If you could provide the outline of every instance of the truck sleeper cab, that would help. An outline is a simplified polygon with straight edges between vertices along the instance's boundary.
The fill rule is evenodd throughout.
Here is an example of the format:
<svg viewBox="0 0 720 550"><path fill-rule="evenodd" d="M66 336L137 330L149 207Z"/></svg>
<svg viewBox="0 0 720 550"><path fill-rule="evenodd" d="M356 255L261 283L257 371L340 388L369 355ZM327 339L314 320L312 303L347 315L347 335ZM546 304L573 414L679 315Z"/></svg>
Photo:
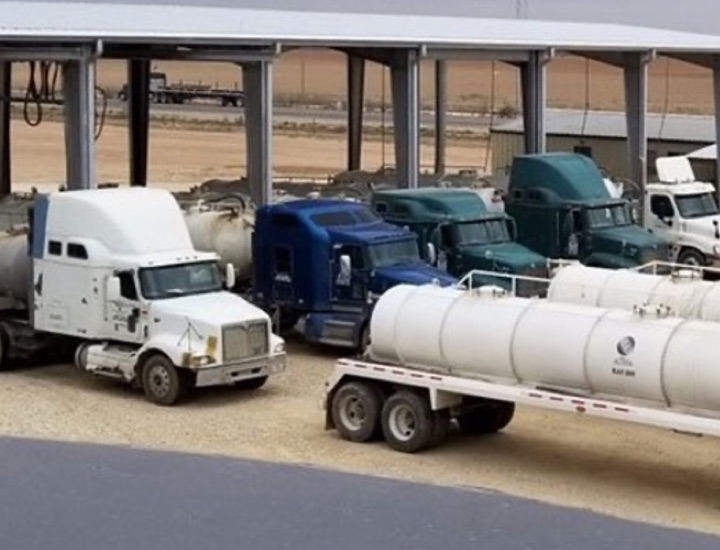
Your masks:
<svg viewBox="0 0 720 550"><path fill-rule="evenodd" d="M371 204L374 210L388 222L410 229L418 236L422 259L459 278L471 270L481 270L535 277L547 277L547 259L513 240L516 233L514 221L502 212L490 212L482 198L474 191L467 189L405 189L375 191L371 197ZM508 282L505 278L492 278L483 282L503 286Z"/></svg>
<svg viewBox="0 0 720 550"><path fill-rule="evenodd" d="M506 210L517 222L519 242L545 256L553 258L577 259L586 265L613 268L632 267L654 261L668 260L668 246L660 239L634 223L629 203L622 199L613 199L609 193L598 168L591 159L579 154L563 153L547 153L534 155L520 155L514 159L511 170Z"/></svg>
<svg viewBox="0 0 720 550"><path fill-rule="evenodd" d="M423 262L419 257L416 237L413 233L383 222L367 205L343 200L297 200L258 208L253 239L254 279L254 301L275 315L284 330L298 324L307 341L345 347L364 348L368 337L367 323L374 303L385 290L399 283L424 284L435 281L442 285L454 284L455 278Z"/></svg>
<svg viewBox="0 0 720 550"><path fill-rule="evenodd" d="M33 330L78 341L75 364L82 371L123 380L142 387L148 399L163 406L176 403L190 387L233 383L251 389L262 386L269 376L285 368L284 340L272 334L269 317L260 309L224 290L217 254L194 251L180 209L170 193L155 189L109 189L58 193L37 196L30 218L29 257L31 277L26 282L30 297L29 318ZM229 268L227 282L232 285L233 269Z"/></svg>

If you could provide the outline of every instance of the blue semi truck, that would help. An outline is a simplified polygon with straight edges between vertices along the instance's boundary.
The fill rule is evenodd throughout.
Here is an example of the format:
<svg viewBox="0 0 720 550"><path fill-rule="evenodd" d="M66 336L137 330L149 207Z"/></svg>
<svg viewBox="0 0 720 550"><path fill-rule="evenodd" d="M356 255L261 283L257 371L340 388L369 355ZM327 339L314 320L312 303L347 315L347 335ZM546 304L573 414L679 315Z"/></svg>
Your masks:
<svg viewBox="0 0 720 550"><path fill-rule="evenodd" d="M385 222L364 204L338 200L298 200L261 207L257 212L252 242L254 280L252 293L254 302L273 314L282 330L297 325L308 342L363 349L368 341L368 323L374 303L384 291L398 284L425 284L433 282L442 285L454 284L458 280L420 259L417 238L413 232Z"/></svg>

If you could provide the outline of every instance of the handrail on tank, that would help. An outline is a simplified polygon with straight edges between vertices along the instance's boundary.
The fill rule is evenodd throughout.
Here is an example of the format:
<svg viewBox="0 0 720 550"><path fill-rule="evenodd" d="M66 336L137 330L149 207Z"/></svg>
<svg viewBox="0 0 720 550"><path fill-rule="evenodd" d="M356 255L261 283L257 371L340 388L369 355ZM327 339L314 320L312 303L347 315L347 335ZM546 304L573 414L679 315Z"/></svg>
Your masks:
<svg viewBox="0 0 720 550"><path fill-rule="evenodd" d="M694 271L698 273L702 276L709 273L720 275L720 268L708 266L691 265L665 261L656 260L645 264L631 268L629 269L642 273L647 273L649 269L651 275L667 274L667 271L673 272L682 271ZM666 273L658 273L659 268Z"/></svg>
<svg viewBox="0 0 720 550"><path fill-rule="evenodd" d="M473 290L485 286L489 286L489 283L481 284L474 286L474 276L481 276L499 279L509 280L511 287L509 293L514 297L517 293L517 285L518 281L525 281L545 284L549 285L550 278L537 277L492 271L482 270L471 270L461 277L456 285L457 288L463 288L467 290Z"/></svg>

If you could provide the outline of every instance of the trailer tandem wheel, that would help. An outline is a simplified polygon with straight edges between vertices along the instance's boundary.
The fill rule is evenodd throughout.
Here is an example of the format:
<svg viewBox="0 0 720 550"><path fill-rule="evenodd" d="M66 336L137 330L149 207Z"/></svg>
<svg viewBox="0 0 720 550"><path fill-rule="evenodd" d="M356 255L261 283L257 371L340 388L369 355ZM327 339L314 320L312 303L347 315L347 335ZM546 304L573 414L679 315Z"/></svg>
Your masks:
<svg viewBox="0 0 720 550"><path fill-rule="evenodd" d="M400 390L387 399L382 410L382 424L383 434L388 445L396 451L408 453L414 453L430 447L442 438L442 425L437 432L439 414L431 410L429 401L427 397L411 390Z"/></svg>
<svg viewBox="0 0 720 550"><path fill-rule="evenodd" d="M356 442L367 442L378 438L381 433L380 418L382 406L382 393L376 385L366 382L352 381L344 384L335 391L331 403L331 413L334 424L341 437L346 440Z"/></svg>

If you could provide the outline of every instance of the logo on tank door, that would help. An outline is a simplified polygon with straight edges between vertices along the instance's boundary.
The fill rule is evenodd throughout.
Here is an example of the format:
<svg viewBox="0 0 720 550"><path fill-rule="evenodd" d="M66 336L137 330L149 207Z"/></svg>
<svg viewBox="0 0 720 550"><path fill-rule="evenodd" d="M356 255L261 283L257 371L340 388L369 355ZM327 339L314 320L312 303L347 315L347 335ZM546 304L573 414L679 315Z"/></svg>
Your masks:
<svg viewBox="0 0 720 550"><path fill-rule="evenodd" d="M631 336L625 336L616 343L616 350L619 355L613 362L612 374L617 376L634 377L636 373L633 362L627 357L632 354L636 346L636 340Z"/></svg>

